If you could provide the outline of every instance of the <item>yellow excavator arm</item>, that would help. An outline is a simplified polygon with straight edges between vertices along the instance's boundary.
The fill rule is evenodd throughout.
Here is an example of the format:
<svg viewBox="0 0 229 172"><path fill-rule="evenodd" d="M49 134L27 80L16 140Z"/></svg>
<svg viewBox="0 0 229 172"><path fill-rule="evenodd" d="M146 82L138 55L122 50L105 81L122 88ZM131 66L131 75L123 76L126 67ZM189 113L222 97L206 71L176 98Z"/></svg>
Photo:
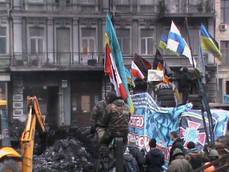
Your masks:
<svg viewBox="0 0 229 172"><path fill-rule="evenodd" d="M22 134L21 139L22 157L23 157L22 164L22 172L32 172L33 156L34 144L35 132L36 128L36 124L37 122L40 128L41 128L43 132L46 132L45 125L45 118L42 114L40 108L37 97L35 96L33 97L27 97L28 110L28 114L27 119L26 126Z"/></svg>

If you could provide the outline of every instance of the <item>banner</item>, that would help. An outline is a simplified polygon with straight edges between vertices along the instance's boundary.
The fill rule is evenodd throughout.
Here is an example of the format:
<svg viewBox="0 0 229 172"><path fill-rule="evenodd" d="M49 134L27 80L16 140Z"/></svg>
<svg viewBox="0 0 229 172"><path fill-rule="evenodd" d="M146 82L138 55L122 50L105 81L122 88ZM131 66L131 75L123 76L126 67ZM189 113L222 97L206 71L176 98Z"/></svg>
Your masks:
<svg viewBox="0 0 229 172"><path fill-rule="evenodd" d="M136 94L132 96L133 101L135 108L135 113L131 116L129 124L129 135L128 137L129 141L134 143L141 148L146 148L146 150L149 150L148 143L151 138L155 138L157 141L157 146L161 148L166 157L168 155L169 147L172 143L170 139L170 131L179 131L179 120L181 113L188 110L192 108L192 104L190 103L178 107L164 108L158 106L151 96L147 93L139 93L141 94Z"/></svg>
<svg viewBox="0 0 229 172"><path fill-rule="evenodd" d="M190 141L194 142L197 146L197 147L200 151L206 143L206 134L204 128L203 120L202 118L201 111L199 110L192 110L188 112L184 112L181 116L180 123L180 137L184 139L185 145ZM227 126L229 122L229 111L218 109L211 109L212 116L213 120L214 130L215 139L225 135L227 131ZM207 114L205 112L204 117L205 115L206 126L208 127L209 126L209 122L207 118Z"/></svg>
<svg viewBox="0 0 229 172"><path fill-rule="evenodd" d="M135 143L139 148L145 148L148 152L149 148L148 143L151 138L155 138L157 141L157 147L161 149L165 155L165 159L168 159L169 152L169 148L173 142L170 138L170 132L175 131L180 131L180 136L184 139L185 145L190 141L192 141L196 143L199 149L202 149L206 141L206 136L203 124L203 122L200 110L192 110L192 104L190 103L176 107L172 107L168 108L159 107L152 97L147 93L140 93L132 96L132 98L135 108L135 113L131 116L129 124L129 133L128 138L129 142ZM214 131L216 139L220 137L225 135L227 130L227 126L229 122L229 111L222 110L218 109L212 109L211 111L213 116L214 124ZM208 126L207 114L205 114L205 120Z"/></svg>

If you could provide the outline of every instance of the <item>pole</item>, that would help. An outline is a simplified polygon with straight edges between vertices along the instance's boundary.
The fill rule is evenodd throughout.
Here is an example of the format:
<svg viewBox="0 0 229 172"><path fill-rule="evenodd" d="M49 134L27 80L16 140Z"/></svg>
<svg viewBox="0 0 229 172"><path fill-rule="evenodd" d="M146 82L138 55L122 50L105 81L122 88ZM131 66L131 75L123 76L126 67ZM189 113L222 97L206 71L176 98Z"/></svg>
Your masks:
<svg viewBox="0 0 229 172"><path fill-rule="evenodd" d="M210 109L209 103L207 97L205 90L204 92L204 87L202 81L201 83L201 78L197 78L197 82L199 90L200 95L201 97L202 107L207 113L207 115L209 123L209 133L211 141L211 144L214 145L214 132L212 116ZM190 48L191 54L193 65L193 69L195 69L194 60L192 54L192 47L190 46L191 44L190 40L190 36L188 24L188 20L186 16L185 19L185 23L188 39L189 46ZM202 113L202 117L204 120L204 113ZM207 128L205 128L206 130L206 134L207 132Z"/></svg>
<svg viewBox="0 0 229 172"><path fill-rule="evenodd" d="M185 17L185 24L188 38L188 43L190 48L192 60L192 64L194 69L195 69L194 58L193 60L192 51L193 53L191 45L190 36L189 30L188 21L187 17Z"/></svg>
<svg viewBox="0 0 229 172"><path fill-rule="evenodd" d="M203 93L201 93L203 104L204 106L205 104L205 110L206 110L209 122L209 133L211 140L212 145L214 145L214 126L212 116L210 109L210 108L207 96L205 91L204 90L204 86L200 79L199 81L199 85L200 91ZM200 57L204 66L203 68L204 70L203 69L204 75L204 83L205 81L205 62L202 51L201 46L200 48ZM201 35L200 35L201 33L199 32L199 40L201 40ZM201 45L201 41L199 41L200 47Z"/></svg>
<svg viewBox="0 0 229 172"><path fill-rule="evenodd" d="M200 37L201 35L199 30L199 55L200 55L199 57L201 62L201 66L204 78L205 81L205 59L204 61L201 47L201 43L200 38L202 37ZM209 136L207 127L205 118L204 113L205 111L203 105L202 103L201 111L203 122L204 127L206 135L206 139L209 146L210 141L209 140ZM202 97L201 98L202 100Z"/></svg>

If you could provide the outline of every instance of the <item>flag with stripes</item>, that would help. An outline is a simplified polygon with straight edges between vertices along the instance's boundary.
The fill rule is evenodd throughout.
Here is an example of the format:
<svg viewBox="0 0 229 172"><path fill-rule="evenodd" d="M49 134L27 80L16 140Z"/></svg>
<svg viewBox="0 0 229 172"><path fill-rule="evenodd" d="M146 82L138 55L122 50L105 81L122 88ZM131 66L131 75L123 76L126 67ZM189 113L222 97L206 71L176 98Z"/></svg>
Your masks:
<svg viewBox="0 0 229 172"><path fill-rule="evenodd" d="M201 25L200 31L201 39L201 45L202 49L206 51L211 53L213 55L220 60L222 60L222 55L219 49L218 43L215 40L210 34L207 30L204 25Z"/></svg>
<svg viewBox="0 0 229 172"><path fill-rule="evenodd" d="M180 55L186 56L189 60L189 61L193 66L193 60L196 67L196 63L194 59L192 59L191 51L188 45L185 40L182 36L180 32L176 26L173 21L172 21L170 30L168 36L167 44L166 48L170 49L170 50L175 52L179 54Z"/></svg>
<svg viewBox="0 0 229 172"><path fill-rule="evenodd" d="M117 86L116 91L117 91L117 95L121 95L125 97L122 98L125 100L127 99L130 109L131 113L135 112L134 111L134 107L133 104L129 91L128 86L128 82L126 74L125 66L124 65L123 58L121 50L116 33L116 32L110 17L111 16L107 15L106 20L106 31L105 35L106 51L106 61L110 58L111 63L114 75L114 79L112 78L111 82L113 83L114 81ZM106 62L105 69L107 64Z"/></svg>

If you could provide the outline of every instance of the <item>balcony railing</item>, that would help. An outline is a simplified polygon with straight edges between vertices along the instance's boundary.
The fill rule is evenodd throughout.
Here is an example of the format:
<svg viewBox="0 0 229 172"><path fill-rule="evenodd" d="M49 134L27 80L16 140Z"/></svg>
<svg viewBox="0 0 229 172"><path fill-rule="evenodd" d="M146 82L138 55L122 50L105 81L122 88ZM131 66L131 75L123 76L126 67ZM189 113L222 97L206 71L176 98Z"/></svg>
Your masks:
<svg viewBox="0 0 229 172"><path fill-rule="evenodd" d="M229 65L229 48L221 48L221 50L223 57L222 61L222 65Z"/></svg>
<svg viewBox="0 0 229 172"><path fill-rule="evenodd" d="M90 52L86 53L78 52L46 52L44 53L38 53L34 54L28 53L14 53L14 55L11 60L11 66L16 66L14 67L20 66L24 67L22 66L47 67L70 66L74 66L78 65L85 66L101 66L104 58L104 53L100 52Z"/></svg>
<svg viewBox="0 0 229 172"><path fill-rule="evenodd" d="M7 70L9 68L10 64L10 59L8 55L6 56L2 56L1 54L0 59L0 70Z"/></svg>
<svg viewBox="0 0 229 172"><path fill-rule="evenodd" d="M67 3L66 1L61 1L58 3L50 3L46 1L31 1L33 2L28 1L24 1L23 3L18 6L19 5L16 5L12 8L17 9L24 10L28 11L37 12L45 11L46 12L64 12L75 13L79 13L83 12L84 13L88 13L97 12L98 10L98 5L95 0L95 2L86 3L86 1L84 2L71 2Z"/></svg>
<svg viewBox="0 0 229 172"><path fill-rule="evenodd" d="M164 15L169 14L177 15L190 14L196 14L200 16L201 14L204 15L214 14L214 8L213 1L211 0L181 0L183 1L177 0L165 0L160 3L159 2L160 13Z"/></svg>

